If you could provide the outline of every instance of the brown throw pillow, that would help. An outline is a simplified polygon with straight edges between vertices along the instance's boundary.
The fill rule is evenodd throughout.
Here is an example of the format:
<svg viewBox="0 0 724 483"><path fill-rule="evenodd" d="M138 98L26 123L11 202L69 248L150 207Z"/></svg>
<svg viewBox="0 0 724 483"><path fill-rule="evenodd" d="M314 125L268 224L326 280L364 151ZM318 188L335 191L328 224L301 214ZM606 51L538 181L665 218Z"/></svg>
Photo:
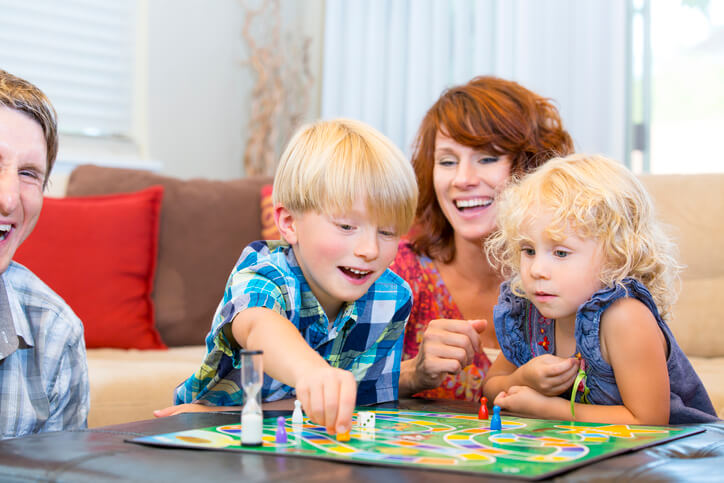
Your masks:
<svg viewBox="0 0 724 483"><path fill-rule="evenodd" d="M167 346L201 345L210 328L213 315L222 296L226 281L243 248L250 242L260 238L261 233L259 193L262 185L271 183L271 177L251 177L226 181L199 179L184 180L163 176L147 171L82 165L76 168L70 175L66 196L83 196L137 191L152 185L161 185L165 188L162 203L157 268L153 296L156 314L156 326Z"/></svg>

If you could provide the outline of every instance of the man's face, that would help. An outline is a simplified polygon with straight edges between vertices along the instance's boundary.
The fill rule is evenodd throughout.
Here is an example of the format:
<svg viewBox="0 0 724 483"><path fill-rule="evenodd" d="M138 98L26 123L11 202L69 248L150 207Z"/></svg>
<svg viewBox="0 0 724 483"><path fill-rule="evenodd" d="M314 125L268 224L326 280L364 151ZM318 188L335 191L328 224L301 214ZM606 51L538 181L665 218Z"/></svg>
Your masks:
<svg viewBox="0 0 724 483"><path fill-rule="evenodd" d="M40 125L24 113L0 105L0 274L6 270L16 250L32 231L38 219L43 204L43 186L46 175L46 142Z"/></svg>

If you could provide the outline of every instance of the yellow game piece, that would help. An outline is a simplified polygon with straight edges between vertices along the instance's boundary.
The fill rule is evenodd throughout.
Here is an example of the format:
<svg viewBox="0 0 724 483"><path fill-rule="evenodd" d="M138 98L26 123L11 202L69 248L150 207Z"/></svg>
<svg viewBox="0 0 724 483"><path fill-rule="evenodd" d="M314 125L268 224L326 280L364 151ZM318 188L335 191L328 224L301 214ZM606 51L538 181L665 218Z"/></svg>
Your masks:
<svg viewBox="0 0 724 483"><path fill-rule="evenodd" d="M350 439L350 432L349 430L343 433L337 433L336 437L337 441L344 442L348 442Z"/></svg>

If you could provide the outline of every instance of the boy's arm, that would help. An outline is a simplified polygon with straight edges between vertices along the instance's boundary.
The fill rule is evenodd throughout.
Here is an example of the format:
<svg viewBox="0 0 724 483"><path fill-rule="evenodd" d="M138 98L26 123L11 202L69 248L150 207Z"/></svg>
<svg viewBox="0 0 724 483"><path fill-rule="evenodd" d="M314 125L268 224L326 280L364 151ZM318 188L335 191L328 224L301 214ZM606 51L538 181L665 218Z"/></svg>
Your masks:
<svg viewBox="0 0 724 483"><path fill-rule="evenodd" d="M232 334L237 343L242 347L249 350L263 350L264 370L269 376L296 389L297 396L310 419L316 423L324 425L330 433L344 433L351 428L352 414L355 406L357 386L353 375L348 371L332 367L315 351L307 343L298 330L290 321L274 311L259 307L253 307L239 313L232 319Z"/></svg>

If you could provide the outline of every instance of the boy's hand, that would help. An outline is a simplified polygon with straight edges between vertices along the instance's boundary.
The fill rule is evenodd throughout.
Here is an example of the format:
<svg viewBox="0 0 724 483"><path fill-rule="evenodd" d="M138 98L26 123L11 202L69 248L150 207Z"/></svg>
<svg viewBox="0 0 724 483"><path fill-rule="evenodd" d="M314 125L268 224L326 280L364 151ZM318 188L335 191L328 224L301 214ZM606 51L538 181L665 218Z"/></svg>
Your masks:
<svg viewBox="0 0 724 483"><path fill-rule="evenodd" d="M242 406L214 406L196 403L189 403L185 404L181 404L167 407L166 408L153 411L154 416L158 418L171 416L183 413L192 412L208 412L229 411L240 410Z"/></svg>
<svg viewBox="0 0 724 483"><path fill-rule="evenodd" d="M431 321L424 332L418 353L415 357L415 368L418 390L438 387L446 373L455 374L471 363L476 353L482 351L480 335L487 326L487 320L474 320L436 319Z"/></svg>
<svg viewBox="0 0 724 483"><path fill-rule="evenodd" d="M577 359L573 358L564 358L549 354L545 354L532 359L522 366L520 368L522 379L525 384L545 396L556 396L562 393L572 385L578 372L579 363Z"/></svg>
<svg viewBox="0 0 724 483"><path fill-rule="evenodd" d="M353 413L356 401L357 384L351 372L326 365L307 372L297 379L296 388L297 399L299 399L306 414L313 422L325 426L329 434L344 433L351 429Z"/></svg>

